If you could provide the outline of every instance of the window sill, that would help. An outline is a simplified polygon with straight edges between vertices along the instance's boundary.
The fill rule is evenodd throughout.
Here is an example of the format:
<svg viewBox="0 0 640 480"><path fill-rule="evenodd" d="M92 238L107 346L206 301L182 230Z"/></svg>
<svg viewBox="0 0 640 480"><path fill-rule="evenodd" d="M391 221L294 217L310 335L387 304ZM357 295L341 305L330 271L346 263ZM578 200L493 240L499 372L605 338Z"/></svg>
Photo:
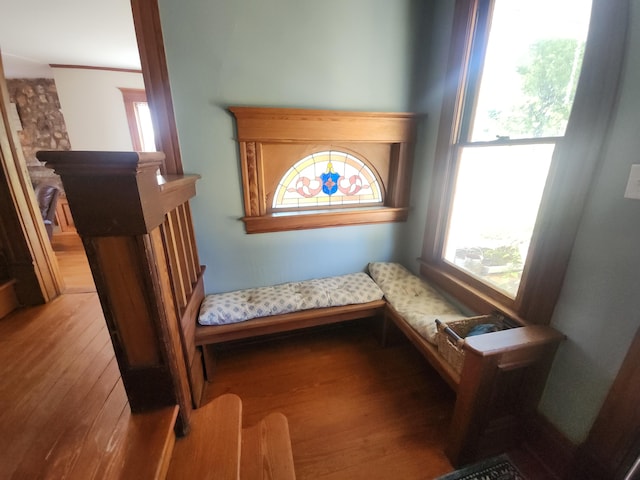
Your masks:
<svg viewBox="0 0 640 480"><path fill-rule="evenodd" d="M354 225L399 222L407 221L408 213L408 208L379 207L374 209L337 210L318 212L296 212L278 213L260 216L242 217L247 234L273 232L345 226Z"/></svg>
<svg viewBox="0 0 640 480"><path fill-rule="evenodd" d="M481 314L487 314L495 310L498 310L521 323L526 324L526 320L521 317L515 308L514 301L496 291L492 291L470 284L473 282L466 282L453 273L444 265L434 265L421 259L420 272L423 277L454 298L472 311Z"/></svg>

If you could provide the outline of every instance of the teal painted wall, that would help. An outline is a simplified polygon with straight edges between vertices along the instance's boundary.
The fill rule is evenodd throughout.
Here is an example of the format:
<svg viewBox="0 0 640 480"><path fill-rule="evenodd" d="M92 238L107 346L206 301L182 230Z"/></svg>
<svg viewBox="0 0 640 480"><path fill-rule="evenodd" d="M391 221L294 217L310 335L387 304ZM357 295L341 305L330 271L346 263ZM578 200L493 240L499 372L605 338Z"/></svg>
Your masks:
<svg viewBox="0 0 640 480"><path fill-rule="evenodd" d="M596 173L585 209L560 298L551 324L566 334L568 339L559 350L539 409L573 441L578 443L584 440L617 373L640 322L640 200L623 199L631 165L640 163L640 136L638 130L640 119L640 0L632 0L629 20L628 49L617 111L613 120L599 169Z"/></svg>
<svg viewBox="0 0 640 480"><path fill-rule="evenodd" d="M412 3L407 0L268 0L195 0L188 2L161 0L159 4L169 72L185 171L202 174L192 207L201 262L207 265L205 287L208 293L365 270L367 262L398 259L402 224L390 224L246 235L242 221L243 209L238 149L234 136L234 122L226 107L240 105L382 111L406 111L409 105L412 58Z"/></svg>

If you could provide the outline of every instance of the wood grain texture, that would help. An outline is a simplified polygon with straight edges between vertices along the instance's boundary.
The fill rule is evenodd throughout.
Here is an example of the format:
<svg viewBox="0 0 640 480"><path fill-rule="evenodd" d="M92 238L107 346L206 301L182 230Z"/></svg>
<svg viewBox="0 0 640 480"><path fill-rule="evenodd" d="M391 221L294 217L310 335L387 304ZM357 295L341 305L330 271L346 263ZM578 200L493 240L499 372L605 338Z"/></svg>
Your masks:
<svg viewBox="0 0 640 480"><path fill-rule="evenodd" d="M206 398L211 399L225 393L235 393L243 399L243 424L247 427L255 425L272 412L281 412L288 420L297 479L423 479L434 478L453 469L444 453L444 445L454 397L450 389L426 363L410 344L405 342L383 349L371 334L369 321L364 320L327 327L288 337L223 349L219 352L214 381L209 385Z"/></svg>
<svg viewBox="0 0 640 480"><path fill-rule="evenodd" d="M396 143L412 140L414 135L413 121L417 115L410 113L376 112L364 112L323 110L247 107L230 107L229 109L238 121L238 140L244 142L308 142L329 141Z"/></svg>
<svg viewBox="0 0 640 480"><path fill-rule="evenodd" d="M404 221L407 217L410 186L411 157L409 153L415 140L416 115L411 113L356 112L248 107L230 107L236 119L243 183L245 213L244 220L247 233L260 233L361 224ZM303 212L291 208L286 214L271 207L281 178L293 164L310 154L327 150L345 151L361 160L374 174L382 191L383 205L362 205L354 209L330 208L331 212L310 210Z"/></svg>
<svg viewBox="0 0 640 480"><path fill-rule="evenodd" d="M285 416L276 412L268 415L256 425L242 430L242 444L241 455L240 478L244 480L295 480L296 476L291 448L288 422Z"/></svg>
<svg viewBox="0 0 640 480"><path fill-rule="evenodd" d="M193 413L192 429L189 435L176 441L167 477L168 480L196 479L203 480L235 480L239 479L242 418L242 402L238 396L231 394L222 395Z"/></svg>
<svg viewBox="0 0 640 480"><path fill-rule="evenodd" d="M132 13L140 57L145 88L153 122L157 150L164 152L166 156L163 167L163 173L170 174L182 174L183 170L170 86L169 77L165 54L159 10L157 0L131 0Z"/></svg>
<svg viewBox="0 0 640 480"><path fill-rule="evenodd" d="M285 332L304 328L381 315L386 304L384 299L363 304L358 304L307 310L296 312L252 319L251 321L217 326L203 326L199 324L196 328L195 339L196 345L203 345L212 344L276 333Z"/></svg>
<svg viewBox="0 0 640 480"><path fill-rule="evenodd" d="M94 292L61 296L44 306L19 310L0 321L0 370L0 478L17 480L27 478L52 479L157 478L168 444L173 437L174 409L155 412L148 417L135 416L131 414L98 298Z"/></svg>
<svg viewBox="0 0 640 480"><path fill-rule="evenodd" d="M246 166L246 184L247 194L246 198L247 204L245 208L248 216L255 216L261 214L259 207L259 196L258 189L259 184L258 177L258 168L256 154L256 142L242 142L241 147L241 155L244 155L243 162Z"/></svg>
<svg viewBox="0 0 640 480"><path fill-rule="evenodd" d="M255 217L243 217L247 233L260 233L307 229L312 228L321 228L394 222L402 222L406 220L409 212L409 208L393 208L377 207L373 209L358 211L333 210L329 212L317 213L310 215L266 215Z"/></svg>

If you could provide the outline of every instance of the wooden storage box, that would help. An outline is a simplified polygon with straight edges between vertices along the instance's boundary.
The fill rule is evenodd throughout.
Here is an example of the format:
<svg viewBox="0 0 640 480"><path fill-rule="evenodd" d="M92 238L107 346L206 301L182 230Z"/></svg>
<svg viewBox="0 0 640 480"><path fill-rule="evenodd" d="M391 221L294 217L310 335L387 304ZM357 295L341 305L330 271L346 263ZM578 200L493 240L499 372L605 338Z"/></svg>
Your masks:
<svg viewBox="0 0 640 480"><path fill-rule="evenodd" d="M482 324L491 324L496 326L498 331L519 326L516 322L499 314L491 314L472 317L446 323L438 323L436 337L436 342L439 354L449 363L458 374L461 373L464 361L465 352L463 347L465 339L473 327ZM444 330L448 327L455 335Z"/></svg>

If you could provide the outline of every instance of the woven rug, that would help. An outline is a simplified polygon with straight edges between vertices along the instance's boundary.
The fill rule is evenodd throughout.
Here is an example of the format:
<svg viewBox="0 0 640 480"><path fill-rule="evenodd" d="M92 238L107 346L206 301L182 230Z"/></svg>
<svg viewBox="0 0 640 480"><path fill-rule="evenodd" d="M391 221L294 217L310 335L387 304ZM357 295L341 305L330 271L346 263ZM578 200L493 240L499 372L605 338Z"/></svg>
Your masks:
<svg viewBox="0 0 640 480"><path fill-rule="evenodd" d="M512 463L507 455L500 455L463 468L439 477L434 480L527 480Z"/></svg>

